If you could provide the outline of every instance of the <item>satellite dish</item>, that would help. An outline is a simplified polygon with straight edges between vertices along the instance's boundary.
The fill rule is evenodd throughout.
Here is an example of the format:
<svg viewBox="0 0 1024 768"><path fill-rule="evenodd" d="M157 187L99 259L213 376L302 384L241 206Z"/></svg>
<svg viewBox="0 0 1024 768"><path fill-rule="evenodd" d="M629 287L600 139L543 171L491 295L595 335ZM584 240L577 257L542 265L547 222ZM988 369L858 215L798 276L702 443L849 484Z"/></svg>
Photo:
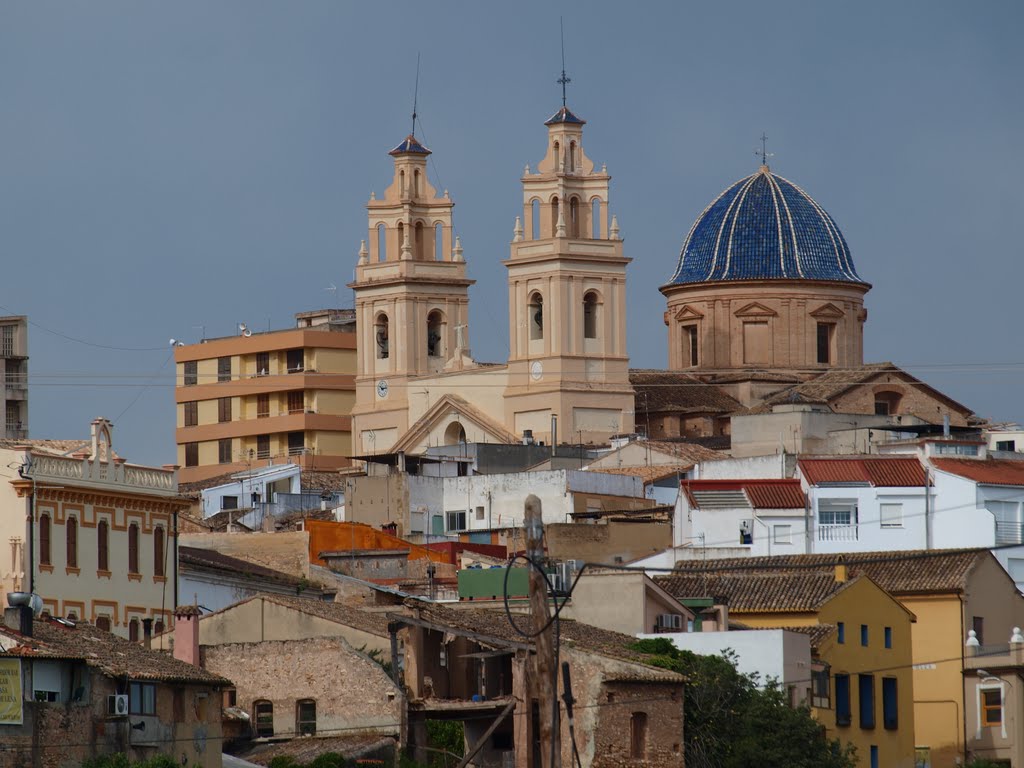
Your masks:
<svg viewBox="0 0 1024 768"><path fill-rule="evenodd" d="M252 331L248 329L246 323L240 323L238 326L238 330L243 337L249 337L252 335Z"/></svg>

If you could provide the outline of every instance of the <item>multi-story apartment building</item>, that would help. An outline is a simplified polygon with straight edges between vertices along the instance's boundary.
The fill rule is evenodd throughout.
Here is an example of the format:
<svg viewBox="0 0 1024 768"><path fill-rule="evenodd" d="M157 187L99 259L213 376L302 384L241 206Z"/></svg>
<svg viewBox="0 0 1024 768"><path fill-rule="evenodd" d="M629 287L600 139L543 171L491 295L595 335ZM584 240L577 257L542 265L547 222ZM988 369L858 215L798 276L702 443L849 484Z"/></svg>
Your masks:
<svg viewBox="0 0 1024 768"><path fill-rule="evenodd" d="M4 421L0 423L0 437L11 439L22 439L28 436L28 355L27 320L26 316L0 316L0 383L4 404Z"/></svg>
<svg viewBox="0 0 1024 768"><path fill-rule="evenodd" d="M190 503L179 496L175 468L132 465L114 452L111 440L112 425L104 418L91 423L91 440L0 440L0 466L10 468L8 478L0 483L0 541L10 545L0 553L0 599L8 592L33 592L41 598L43 609L52 616L93 622L96 626L132 640L142 640L147 619L156 632L168 625L177 601L176 517Z"/></svg>
<svg viewBox="0 0 1024 768"><path fill-rule="evenodd" d="M305 469L332 469L348 465L351 452L351 410L355 397L356 339L353 310L325 310L296 314L296 328L254 333L242 326L237 336L213 339L175 348L178 460L181 482L191 482L268 463L296 462Z"/></svg>

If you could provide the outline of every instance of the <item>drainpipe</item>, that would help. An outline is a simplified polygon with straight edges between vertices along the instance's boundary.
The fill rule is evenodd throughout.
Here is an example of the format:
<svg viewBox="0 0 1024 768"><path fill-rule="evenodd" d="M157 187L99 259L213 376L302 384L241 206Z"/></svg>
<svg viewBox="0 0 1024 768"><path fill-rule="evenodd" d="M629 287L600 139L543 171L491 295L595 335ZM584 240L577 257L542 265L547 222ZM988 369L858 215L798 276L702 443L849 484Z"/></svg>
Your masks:
<svg viewBox="0 0 1024 768"><path fill-rule="evenodd" d="M924 481L924 511L925 533L925 547L927 551L933 549L932 534L932 523L930 519L930 498L929 473L928 466L923 463Z"/></svg>
<svg viewBox="0 0 1024 768"><path fill-rule="evenodd" d="M179 589L178 540L179 536L178 515L178 511L172 512L174 538L173 545L174 556L173 561L174 566L173 583L173 596L174 608L177 609L179 602Z"/></svg>

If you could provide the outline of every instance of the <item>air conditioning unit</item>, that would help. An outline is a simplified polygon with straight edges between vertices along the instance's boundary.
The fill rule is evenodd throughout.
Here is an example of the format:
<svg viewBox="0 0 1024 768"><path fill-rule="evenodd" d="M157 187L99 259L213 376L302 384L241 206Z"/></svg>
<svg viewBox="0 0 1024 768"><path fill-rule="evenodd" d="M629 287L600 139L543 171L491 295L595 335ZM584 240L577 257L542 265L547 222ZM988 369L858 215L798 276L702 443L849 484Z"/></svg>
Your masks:
<svg viewBox="0 0 1024 768"><path fill-rule="evenodd" d="M128 695L122 694L108 695L108 715L120 717L127 717L129 708Z"/></svg>
<svg viewBox="0 0 1024 768"><path fill-rule="evenodd" d="M660 631L681 630L683 626L682 622L683 618L681 614L659 614L656 619L656 628Z"/></svg>

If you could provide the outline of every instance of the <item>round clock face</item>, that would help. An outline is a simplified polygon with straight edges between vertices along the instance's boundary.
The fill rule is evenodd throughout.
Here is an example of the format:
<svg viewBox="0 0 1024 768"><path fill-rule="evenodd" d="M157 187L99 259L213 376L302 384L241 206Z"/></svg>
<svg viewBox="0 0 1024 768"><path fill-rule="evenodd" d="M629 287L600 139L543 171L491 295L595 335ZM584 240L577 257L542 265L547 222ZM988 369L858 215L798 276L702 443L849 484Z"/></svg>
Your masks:
<svg viewBox="0 0 1024 768"><path fill-rule="evenodd" d="M379 398L386 398L388 394L389 390L389 386L387 381L382 379L377 382L376 389L377 394Z"/></svg>
<svg viewBox="0 0 1024 768"><path fill-rule="evenodd" d="M543 367L541 361L535 361L531 364L530 373L533 380L538 380L542 377L543 373Z"/></svg>

